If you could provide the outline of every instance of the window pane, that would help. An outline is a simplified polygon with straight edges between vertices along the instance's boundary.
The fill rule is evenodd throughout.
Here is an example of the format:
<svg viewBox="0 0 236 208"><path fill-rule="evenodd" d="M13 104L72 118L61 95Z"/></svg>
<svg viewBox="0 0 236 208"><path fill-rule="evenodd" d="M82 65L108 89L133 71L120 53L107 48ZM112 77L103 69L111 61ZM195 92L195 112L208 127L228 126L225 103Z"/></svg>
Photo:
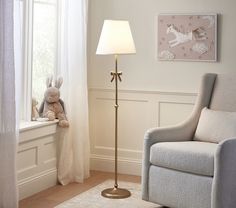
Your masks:
<svg viewBox="0 0 236 208"><path fill-rule="evenodd" d="M46 87L46 78L50 75L54 74L55 68L56 59L57 27L57 22L56 5L55 0L34 0L33 27L33 61L32 68L33 66L32 73L32 94L40 104L42 102L44 94Z"/></svg>

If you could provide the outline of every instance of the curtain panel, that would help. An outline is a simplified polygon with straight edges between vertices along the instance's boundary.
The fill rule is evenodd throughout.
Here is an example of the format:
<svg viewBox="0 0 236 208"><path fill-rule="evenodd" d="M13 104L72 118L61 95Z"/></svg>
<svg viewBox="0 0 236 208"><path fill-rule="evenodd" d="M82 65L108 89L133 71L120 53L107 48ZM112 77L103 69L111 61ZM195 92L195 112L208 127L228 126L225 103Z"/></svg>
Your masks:
<svg viewBox="0 0 236 208"><path fill-rule="evenodd" d="M62 87L61 94L66 106L66 111L70 125L68 129L62 129L59 131L60 137L58 167L58 178L61 184L65 185L71 182L82 182L85 178L89 177L89 161L90 157L89 136L88 107L87 73L87 18L88 0L60 0L60 23L58 61L58 72L64 79L64 84Z"/></svg>
<svg viewBox="0 0 236 208"><path fill-rule="evenodd" d="M16 126L16 115L15 92L15 75L14 52L14 0L1 0L0 3L0 208L14 208L18 206L16 178L16 148L17 144L16 133L17 133Z"/></svg>

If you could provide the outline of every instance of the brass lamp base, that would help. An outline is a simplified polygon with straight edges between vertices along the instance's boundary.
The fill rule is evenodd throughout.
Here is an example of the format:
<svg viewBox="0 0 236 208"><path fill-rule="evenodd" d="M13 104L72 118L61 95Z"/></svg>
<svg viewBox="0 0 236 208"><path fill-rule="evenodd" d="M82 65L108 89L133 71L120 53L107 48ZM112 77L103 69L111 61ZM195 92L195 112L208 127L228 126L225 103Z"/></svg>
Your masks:
<svg viewBox="0 0 236 208"><path fill-rule="evenodd" d="M114 199L118 199L127 198L131 196L131 194L128 190L119 188L115 188L115 187L113 188L109 188L102 191L101 194L104 197Z"/></svg>

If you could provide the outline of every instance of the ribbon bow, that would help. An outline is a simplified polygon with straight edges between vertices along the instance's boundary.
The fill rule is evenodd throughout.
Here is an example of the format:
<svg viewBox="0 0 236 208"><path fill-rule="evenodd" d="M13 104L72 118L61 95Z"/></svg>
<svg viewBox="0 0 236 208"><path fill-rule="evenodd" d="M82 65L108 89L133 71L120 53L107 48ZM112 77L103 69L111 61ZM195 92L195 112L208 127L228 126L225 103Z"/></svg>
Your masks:
<svg viewBox="0 0 236 208"><path fill-rule="evenodd" d="M112 77L111 81L112 83L116 76L117 76L120 82L123 80L121 78L122 72L116 72L118 73L114 72L112 72L110 73Z"/></svg>

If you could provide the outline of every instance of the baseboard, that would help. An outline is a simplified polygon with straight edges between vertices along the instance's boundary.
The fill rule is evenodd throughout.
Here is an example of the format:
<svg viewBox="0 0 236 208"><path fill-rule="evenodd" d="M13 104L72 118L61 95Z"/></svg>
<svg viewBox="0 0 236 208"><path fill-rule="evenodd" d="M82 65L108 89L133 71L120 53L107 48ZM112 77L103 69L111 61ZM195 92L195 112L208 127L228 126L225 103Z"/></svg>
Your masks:
<svg viewBox="0 0 236 208"><path fill-rule="evenodd" d="M18 182L19 196L19 198L20 200L30 196L48 188L56 185L57 183L57 171L56 169L52 169L40 173L36 175L29 177Z"/></svg>
<svg viewBox="0 0 236 208"><path fill-rule="evenodd" d="M56 185L57 183L57 170L55 169L51 169L36 175L29 177L18 182L19 194L19 198L20 200L30 196L48 188ZM136 175L139 176L141 175L141 161L139 160L127 158L119 158L118 161L118 172L122 174ZM91 155L90 161L91 167L90 169L93 170L103 171L110 172L114 172L114 159L115 158L101 155Z"/></svg>
<svg viewBox="0 0 236 208"><path fill-rule="evenodd" d="M126 158L118 158L118 173L125 174L140 176L141 176L141 170L142 164L141 160ZM114 158L112 157L107 156L99 155L92 154L90 160L90 168L91 170L95 170L109 172L114 172Z"/></svg>

